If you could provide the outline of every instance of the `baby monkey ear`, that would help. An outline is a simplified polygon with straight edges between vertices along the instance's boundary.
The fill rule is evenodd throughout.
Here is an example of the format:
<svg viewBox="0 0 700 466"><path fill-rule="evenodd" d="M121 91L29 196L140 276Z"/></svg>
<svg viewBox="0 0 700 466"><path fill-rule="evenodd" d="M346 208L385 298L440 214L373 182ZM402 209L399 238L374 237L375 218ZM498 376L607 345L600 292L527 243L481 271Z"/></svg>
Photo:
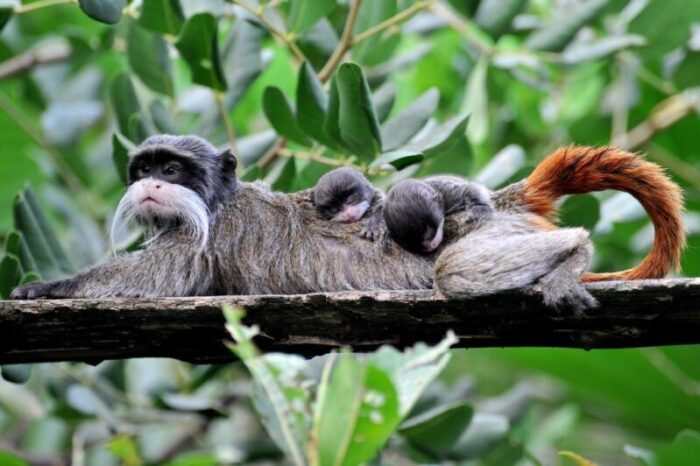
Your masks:
<svg viewBox="0 0 700 466"><path fill-rule="evenodd" d="M235 176L236 169L237 165L237 160L229 148L220 153L220 164L222 172L228 175Z"/></svg>

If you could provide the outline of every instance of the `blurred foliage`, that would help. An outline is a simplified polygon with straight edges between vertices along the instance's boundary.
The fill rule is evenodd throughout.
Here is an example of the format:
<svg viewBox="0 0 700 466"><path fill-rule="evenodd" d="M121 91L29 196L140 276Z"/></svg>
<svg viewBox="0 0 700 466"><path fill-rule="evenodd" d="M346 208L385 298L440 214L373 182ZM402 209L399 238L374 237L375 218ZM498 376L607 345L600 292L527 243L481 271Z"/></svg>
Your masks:
<svg viewBox="0 0 700 466"><path fill-rule="evenodd" d="M241 161L243 179L260 179L283 191L311 187L323 173L341 164L365 170L377 185L386 189L402 178L446 171L463 175L495 188L524 177L539 159L562 144L612 144L647 153L650 159L664 165L686 193L689 248L682 263L684 276L700 274L700 155L697 144L700 120L700 2L669 0L368 0L40 0L0 2L0 171L0 232L5 254L0 262L0 296L6 297L14 284L66 275L108 256L105 229L122 190L127 151L147 135L162 132L200 134L220 146L231 146ZM537 464L694 465L700 455L700 347L675 347L591 352L545 349L455 351L442 376L405 406L404 388L385 363L401 354L387 348L363 359L343 353L321 381L324 362L283 355L241 356L253 376L253 383L240 366L200 366L160 359L105 362L94 367L68 363L2 367L0 387L0 464L199 465L284 461L282 455L324 464L445 462L492 465ZM642 209L627 195L607 192L567 199L562 205L562 223L591 228L596 245L595 269L623 269L638 261L649 247L654 233ZM362 427L347 406L370 388L398 401L367 436L353 437L349 429ZM268 382L294 414L270 417ZM369 441L341 459L335 429L342 429L352 442ZM297 433L293 449L278 436L283 425Z"/></svg>

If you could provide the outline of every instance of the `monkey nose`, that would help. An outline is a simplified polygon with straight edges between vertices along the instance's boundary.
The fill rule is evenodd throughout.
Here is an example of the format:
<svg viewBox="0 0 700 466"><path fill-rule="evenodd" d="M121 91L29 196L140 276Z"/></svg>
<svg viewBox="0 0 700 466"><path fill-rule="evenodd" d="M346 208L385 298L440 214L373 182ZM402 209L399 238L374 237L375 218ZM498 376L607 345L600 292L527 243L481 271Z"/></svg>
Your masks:
<svg viewBox="0 0 700 466"><path fill-rule="evenodd" d="M437 231L434 237L429 241L423 243L423 245L425 252L432 252L436 250L440 245L443 239L443 231L441 226Z"/></svg>

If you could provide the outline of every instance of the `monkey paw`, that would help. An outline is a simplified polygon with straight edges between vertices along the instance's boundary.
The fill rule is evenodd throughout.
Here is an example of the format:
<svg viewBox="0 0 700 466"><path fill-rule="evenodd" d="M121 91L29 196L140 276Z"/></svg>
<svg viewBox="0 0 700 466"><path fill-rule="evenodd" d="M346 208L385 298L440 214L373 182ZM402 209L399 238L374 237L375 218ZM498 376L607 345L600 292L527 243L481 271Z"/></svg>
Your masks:
<svg viewBox="0 0 700 466"><path fill-rule="evenodd" d="M361 237L370 241L374 241L380 239L384 233L380 223L374 223L371 219L369 223L364 227L360 233Z"/></svg>
<svg viewBox="0 0 700 466"><path fill-rule="evenodd" d="M62 297L55 294L56 287L54 283L32 283L23 285L16 288L11 292L10 299L20 300L23 299L27 300L43 298L51 298Z"/></svg>
<svg viewBox="0 0 700 466"><path fill-rule="evenodd" d="M598 302L588 291L578 279L564 281L557 279L552 279L548 276L543 278L540 283L544 304L561 312L571 312L575 315L581 315L588 309L594 308L598 306Z"/></svg>

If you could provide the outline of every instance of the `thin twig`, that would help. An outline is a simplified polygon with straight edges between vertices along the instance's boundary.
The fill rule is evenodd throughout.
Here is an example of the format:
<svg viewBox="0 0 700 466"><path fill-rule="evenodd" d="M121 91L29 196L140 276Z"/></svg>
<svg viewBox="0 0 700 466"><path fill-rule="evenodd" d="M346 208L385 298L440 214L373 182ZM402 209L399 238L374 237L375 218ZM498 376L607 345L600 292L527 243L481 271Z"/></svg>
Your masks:
<svg viewBox="0 0 700 466"><path fill-rule="evenodd" d="M348 166L359 169L361 169L361 167L353 165L349 159L335 159L326 157L317 152L297 151L292 151L288 149L279 149L278 154L284 157L294 157L298 159L313 161L322 164L335 167Z"/></svg>
<svg viewBox="0 0 700 466"><path fill-rule="evenodd" d="M700 91L696 90L689 90L673 95L659 103L652 111L648 118L620 138L619 146L625 149L633 149L641 146L649 141L656 133L673 125L700 107Z"/></svg>
<svg viewBox="0 0 700 466"><path fill-rule="evenodd" d="M16 14L22 14L41 9L57 5L68 4L77 4L79 0L43 0L35 2L26 4L21 4L16 6L12 11Z"/></svg>
<svg viewBox="0 0 700 466"><path fill-rule="evenodd" d="M228 114L225 104L225 97L224 93L220 92L215 92L214 94L216 103L221 117L223 121L231 151L236 154L237 148L235 132L230 120Z"/></svg>
<svg viewBox="0 0 700 466"><path fill-rule="evenodd" d="M318 74L319 80L322 82L326 82L333 73L342 60L347 51L353 46L353 31L362 1L363 0L354 0L352 3L346 20L341 38L331 56Z"/></svg>
<svg viewBox="0 0 700 466"><path fill-rule="evenodd" d="M304 61L305 57L302 51L296 44L293 39L282 31L281 31L264 16L264 9L257 8L242 0L231 0L233 4L237 5L250 13L256 17L270 32L274 36L288 47L299 61Z"/></svg>
<svg viewBox="0 0 700 466"><path fill-rule="evenodd" d="M378 33L382 32L403 21L408 19L418 12L428 7L437 0L423 0L415 3L408 8L403 10L384 21L363 31L355 36L352 41L352 45L357 44Z"/></svg>
<svg viewBox="0 0 700 466"><path fill-rule="evenodd" d="M39 65L53 63L66 60L70 58L72 52L70 46L65 43L56 43L49 46L41 47L31 50L0 63L0 80L7 79L27 72Z"/></svg>
<svg viewBox="0 0 700 466"><path fill-rule="evenodd" d="M665 167L676 176L691 185L700 192L700 170L693 165L681 159L657 144L651 143L646 152L648 157L659 163Z"/></svg>
<svg viewBox="0 0 700 466"><path fill-rule="evenodd" d="M264 170L272 164L279 154L279 151L286 146L286 140L283 138L278 138L272 146L268 150L260 159L258 163L261 169Z"/></svg>
<svg viewBox="0 0 700 466"><path fill-rule="evenodd" d="M450 26L463 36L469 42L477 48L482 53L488 55L492 55L494 51L492 46L477 34L474 33L476 26L470 21L462 17L451 8L440 2L433 2L429 7L432 12L438 16Z"/></svg>

